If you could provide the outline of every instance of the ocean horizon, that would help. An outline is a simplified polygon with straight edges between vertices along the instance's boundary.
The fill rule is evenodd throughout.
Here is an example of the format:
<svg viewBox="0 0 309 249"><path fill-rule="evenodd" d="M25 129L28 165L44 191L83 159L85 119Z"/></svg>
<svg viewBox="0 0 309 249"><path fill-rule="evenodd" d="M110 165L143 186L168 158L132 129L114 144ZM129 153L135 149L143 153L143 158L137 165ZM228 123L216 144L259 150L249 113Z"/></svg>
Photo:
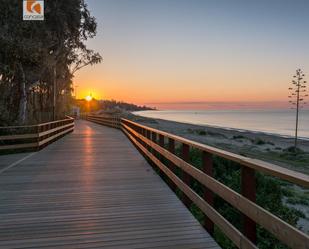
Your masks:
<svg viewBox="0 0 309 249"><path fill-rule="evenodd" d="M296 115L295 110L285 110L279 109L277 110L155 110L134 112L135 115L151 118L155 118L185 123L218 127L228 129L234 129L240 131L262 132L263 133L271 134L288 137L293 137L295 134L295 125ZM300 111L299 124L299 129L298 134L299 138L309 140L309 110L305 109Z"/></svg>

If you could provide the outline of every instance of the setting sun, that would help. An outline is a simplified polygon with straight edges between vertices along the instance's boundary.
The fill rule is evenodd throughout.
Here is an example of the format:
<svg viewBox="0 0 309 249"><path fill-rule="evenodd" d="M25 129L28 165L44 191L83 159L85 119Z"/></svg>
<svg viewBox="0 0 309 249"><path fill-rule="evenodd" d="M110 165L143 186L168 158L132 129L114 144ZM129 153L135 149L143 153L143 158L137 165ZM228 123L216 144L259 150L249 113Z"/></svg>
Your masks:
<svg viewBox="0 0 309 249"><path fill-rule="evenodd" d="M85 97L86 102L87 101L91 101L92 100L92 96L90 95L89 95Z"/></svg>

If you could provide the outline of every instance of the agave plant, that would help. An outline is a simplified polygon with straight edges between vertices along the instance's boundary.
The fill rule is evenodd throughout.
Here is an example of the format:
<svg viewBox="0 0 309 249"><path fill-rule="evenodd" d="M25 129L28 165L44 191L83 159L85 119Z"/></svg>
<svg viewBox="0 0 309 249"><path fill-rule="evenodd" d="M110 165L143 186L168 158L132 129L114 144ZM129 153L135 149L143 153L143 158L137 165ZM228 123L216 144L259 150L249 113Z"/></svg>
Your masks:
<svg viewBox="0 0 309 249"><path fill-rule="evenodd" d="M306 94L307 90L306 82L304 79L305 75L301 69L297 69L292 81L292 87L289 88L290 93L288 97L289 97L292 108L296 110L296 119L295 136L295 140L294 144L295 150L295 152L297 147L298 133L299 113L300 109L301 109L307 104L305 101L308 96L308 94Z"/></svg>

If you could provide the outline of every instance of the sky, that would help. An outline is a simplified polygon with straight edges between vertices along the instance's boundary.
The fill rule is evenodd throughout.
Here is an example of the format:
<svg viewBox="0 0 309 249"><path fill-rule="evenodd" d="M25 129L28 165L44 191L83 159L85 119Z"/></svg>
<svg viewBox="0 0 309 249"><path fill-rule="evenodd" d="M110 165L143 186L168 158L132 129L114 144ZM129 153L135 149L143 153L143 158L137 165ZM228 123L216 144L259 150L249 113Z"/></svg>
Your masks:
<svg viewBox="0 0 309 249"><path fill-rule="evenodd" d="M114 99L139 104L144 104L165 109L186 109L187 104L192 109L207 108L209 103L227 108L250 105L269 108L287 105L288 87L297 68L303 68L309 82L309 0L272 0L265 1L207 0L86 0L90 11L96 18L98 25L96 38L87 41L88 47L97 51L103 56L102 64L84 68L76 74L73 80L77 90L77 97L83 98L90 93L97 99Z"/></svg>

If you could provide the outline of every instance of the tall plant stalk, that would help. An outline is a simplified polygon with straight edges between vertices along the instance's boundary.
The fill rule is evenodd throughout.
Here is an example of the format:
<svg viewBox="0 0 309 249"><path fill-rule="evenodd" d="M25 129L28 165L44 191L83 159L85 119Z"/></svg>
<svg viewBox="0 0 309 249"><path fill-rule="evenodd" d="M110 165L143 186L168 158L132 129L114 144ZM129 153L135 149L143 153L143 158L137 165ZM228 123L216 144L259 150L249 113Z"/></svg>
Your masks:
<svg viewBox="0 0 309 249"><path fill-rule="evenodd" d="M307 89L306 88L306 83L307 83L304 79L305 75L301 69L297 69L292 81L292 87L289 88L290 92L290 94L288 97L292 100L288 101L292 104L292 109L296 109L296 115L295 130L294 147L295 151L296 151L298 144L298 135L299 119L299 115L300 109L302 109L306 103L305 101L305 97L309 96L306 93Z"/></svg>

